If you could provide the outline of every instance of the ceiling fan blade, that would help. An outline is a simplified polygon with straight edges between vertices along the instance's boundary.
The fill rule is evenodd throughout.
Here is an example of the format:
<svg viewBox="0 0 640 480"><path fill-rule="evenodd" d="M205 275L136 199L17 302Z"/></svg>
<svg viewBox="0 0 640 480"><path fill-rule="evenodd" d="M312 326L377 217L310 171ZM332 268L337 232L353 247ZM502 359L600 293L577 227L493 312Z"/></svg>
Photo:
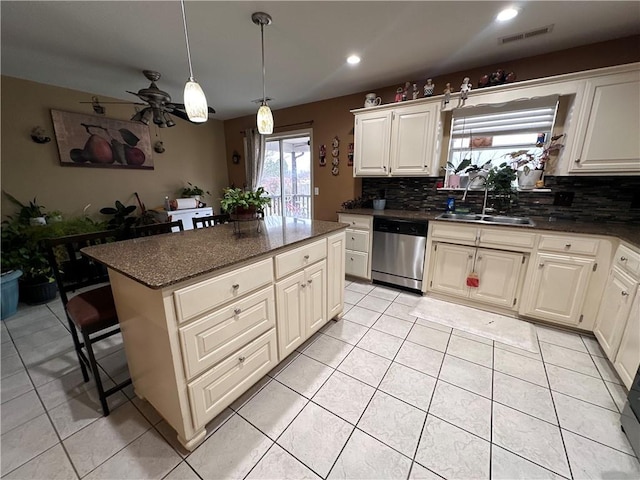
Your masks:
<svg viewBox="0 0 640 480"><path fill-rule="evenodd" d="M113 104L134 105L148 105L147 103L137 102L131 102L133 101L127 102L126 101L120 102L107 102L101 101L100 104ZM95 102L84 101L81 101L80 104L91 104Z"/></svg>
<svg viewBox="0 0 640 480"><path fill-rule="evenodd" d="M171 110L171 115L173 115L184 120L189 121L189 119L186 113L182 111L175 109L172 112Z"/></svg>

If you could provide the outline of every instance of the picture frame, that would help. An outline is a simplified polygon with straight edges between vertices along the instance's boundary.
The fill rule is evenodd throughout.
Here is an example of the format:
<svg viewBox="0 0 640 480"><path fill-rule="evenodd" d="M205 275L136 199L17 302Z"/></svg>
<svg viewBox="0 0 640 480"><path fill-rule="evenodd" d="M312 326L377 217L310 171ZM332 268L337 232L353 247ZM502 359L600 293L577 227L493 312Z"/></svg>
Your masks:
<svg viewBox="0 0 640 480"><path fill-rule="evenodd" d="M57 142L61 166L104 168L137 169L154 170L153 151L150 140L149 127L141 123L85 114L61 111L52 109L51 112L56 140Z"/></svg>

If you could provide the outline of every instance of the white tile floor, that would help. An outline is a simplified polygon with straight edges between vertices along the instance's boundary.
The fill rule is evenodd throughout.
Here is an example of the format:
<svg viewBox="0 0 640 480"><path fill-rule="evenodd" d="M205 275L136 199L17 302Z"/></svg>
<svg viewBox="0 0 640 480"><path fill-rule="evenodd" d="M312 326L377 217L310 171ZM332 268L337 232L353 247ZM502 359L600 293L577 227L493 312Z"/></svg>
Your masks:
<svg viewBox="0 0 640 480"><path fill-rule="evenodd" d="M131 387L111 398L112 415L102 418L92 384L83 384L59 300L43 306L24 308L0 326L2 343L1 416L1 477L30 479L75 478L112 479L214 479L391 478L395 479L640 478L640 466L620 428L618 418L627 393L593 338L537 326L541 355L527 352L410 316L416 296L386 288L347 282L345 319L327 325L208 426L208 439L190 454L177 445L174 432L149 404L134 397ZM128 374L120 337L113 337L99 347L99 361L108 380L118 381Z"/></svg>

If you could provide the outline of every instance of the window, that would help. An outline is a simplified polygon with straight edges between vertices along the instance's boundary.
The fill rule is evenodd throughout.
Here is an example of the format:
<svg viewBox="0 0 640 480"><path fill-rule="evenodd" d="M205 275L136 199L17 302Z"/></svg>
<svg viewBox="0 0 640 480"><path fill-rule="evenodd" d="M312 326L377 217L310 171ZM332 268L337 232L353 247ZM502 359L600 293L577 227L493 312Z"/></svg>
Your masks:
<svg viewBox="0 0 640 480"><path fill-rule="evenodd" d="M311 170L311 135L310 131L284 136L271 136L267 138L265 148L265 157L262 175L259 184L265 188L272 200L270 205L265 208L265 216L284 216L310 219L312 215L312 202L311 187L312 183Z"/></svg>
<svg viewBox="0 0 640 480"><path fill-rule="evenodd" d="M468 174L467 170L473 166L482 167L486 170L509 161L509 153L521 150L525 150L534 155L540 154L543 146L550 138L557 111L558 96L552 96L533 99L520 100L500 105L487 105L461 108L453 110L448 164L448 175L460 167L459 175Z"/></svg>

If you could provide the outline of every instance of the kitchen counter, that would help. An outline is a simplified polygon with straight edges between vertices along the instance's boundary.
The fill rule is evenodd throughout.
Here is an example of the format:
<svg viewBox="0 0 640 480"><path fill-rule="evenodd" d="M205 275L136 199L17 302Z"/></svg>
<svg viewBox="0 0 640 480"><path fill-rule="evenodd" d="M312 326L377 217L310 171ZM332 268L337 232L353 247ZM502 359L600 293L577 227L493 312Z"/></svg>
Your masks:
<svg viewBox="0 0 640 480"><path fill-rule="evenodd" d="M523 228L530 228L541 230L598 235L614 236L631 244L640 249L640 225L616 223L601 223L581 222L565 220L554 220L550 221L550 217L540 217L532 216L531 218L535 223L535 227L525 227L514 225L495 225L501 227L522 229ZM400 219L434 221L442 212L434 212L384 209L386 210L362 209L342 209L338 213L350 214L371 215L375 217L396 218Z"/></svg>
<svg viewBox="0 0 640 480"><path fill-rule="evenodd" d="M233 223L213 227L141 238L83 248L82 253L118 272L152 289L159 289L254 258L276 251L313 238L346 228L346 224L325 221L275 217L268 217L262 220L262 231L258 233L253 222L241 223L242 236L235 234Z"/></svg>

